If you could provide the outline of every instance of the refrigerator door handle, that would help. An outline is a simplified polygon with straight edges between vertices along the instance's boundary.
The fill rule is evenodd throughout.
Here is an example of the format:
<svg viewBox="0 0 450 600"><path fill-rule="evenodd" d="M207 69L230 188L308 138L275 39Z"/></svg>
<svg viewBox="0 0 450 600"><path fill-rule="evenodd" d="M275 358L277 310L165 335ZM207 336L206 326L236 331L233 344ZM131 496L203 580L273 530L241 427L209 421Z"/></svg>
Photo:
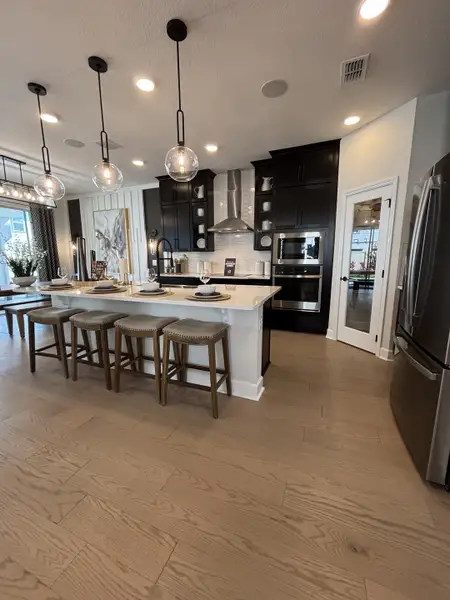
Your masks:
<svg viewBox="0 0 450 600"><path fill-rule="evenodd" d="M409 333L412 333L413 318L413 309L415 294L413 287L416 272L416 268L418 257L420 234L426 213L426 208L432 183L432 177L429 177L426 182L423 188L419 203L416 220L413 231L411 242L411 251L409 256L406 280L406 317Z"/></svg>
<svg viewBox="0 0 450 600"><path fill-rule="evenodd" d="M427 368L413 357L412 355L407 352L408 345L406 341L402 338L395 336L395 343L397 347L405 356L410 364L419 372L426 377L429 381L436 381L439 375L435 373Z"/></svg>

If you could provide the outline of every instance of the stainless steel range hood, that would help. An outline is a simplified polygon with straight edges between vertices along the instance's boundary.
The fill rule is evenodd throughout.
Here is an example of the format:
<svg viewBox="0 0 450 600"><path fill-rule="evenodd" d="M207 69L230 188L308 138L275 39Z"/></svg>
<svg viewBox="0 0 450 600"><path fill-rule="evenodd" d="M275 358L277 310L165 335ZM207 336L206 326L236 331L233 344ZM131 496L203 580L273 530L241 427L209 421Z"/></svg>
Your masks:
<svg viewBox="0 0 450 600"><path fill-rule="evenodd" d="M242 177L240 170L231 170L227 172L227 207L228 215L226 219L208 229L209 232L222 233L249 233L254 231L241 217L242 193L241 181Z"/></svg>

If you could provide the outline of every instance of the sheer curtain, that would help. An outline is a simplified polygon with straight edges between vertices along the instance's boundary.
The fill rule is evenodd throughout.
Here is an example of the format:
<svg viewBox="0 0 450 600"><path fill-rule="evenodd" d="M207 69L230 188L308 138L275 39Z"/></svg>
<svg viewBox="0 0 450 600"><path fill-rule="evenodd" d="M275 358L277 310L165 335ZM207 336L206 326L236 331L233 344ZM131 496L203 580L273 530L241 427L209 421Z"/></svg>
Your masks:
<svg viewBox="0 0 450 600"><path fill-rule="evenodd" d="M39 270L39 277L41 281L48 281L58 276L59 260L56 238L53 210L43 207L30 205L31 219L34 239L40 250L47 250L45 261Z"/></svg>

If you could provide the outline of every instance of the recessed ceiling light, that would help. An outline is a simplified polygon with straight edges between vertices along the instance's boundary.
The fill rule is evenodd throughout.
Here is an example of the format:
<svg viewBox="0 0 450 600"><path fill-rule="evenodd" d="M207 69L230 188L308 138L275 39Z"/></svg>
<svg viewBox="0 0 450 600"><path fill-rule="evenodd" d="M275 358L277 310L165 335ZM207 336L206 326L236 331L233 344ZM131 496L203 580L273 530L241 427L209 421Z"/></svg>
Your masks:
<svg viewBox="0 0 450 600"><path fill-rule="evenodd" d="M380 15L386 10L390 3L390 0L364 0L360 7L360 15L362 19L369 20L374 19Z"/></svg>
<svg viewBox="0 0 450 600"><path fill-rule="evenodd" d="M206 143L205 148L208 152L213 153L217 152L218 148L219 147L215 144L207 144Z"/></svg>
<svg viewBox="0 0 450 600"><path fill-rule="evenodd" d="M152 80L146 79L140 79L136 82L136 86L141 90L147 92L153 91L155 88L155 84Z"/></svg>
<svg viewBox="0 0 450 600"><path fill-rule="evenodd" d="M351 116L345 119L344 123L346 126L350 126L358 124L360 121L360 117L356 115L352 116Z"/></svg>
<svg viewBox="0 0 450 600"><path fill-rule="evenodd" d="M58 117L52 114L48 113L41 113L41 119L46 122L48 123L52 123L53 124L58 122L59 121Z"/></svg>
<svg viewBox="0 0 450 600"><path fill-rule="evenodd" d="M132 162L132 164L138 167L143 167L145 163L142 159L133 159Z"/></svg>

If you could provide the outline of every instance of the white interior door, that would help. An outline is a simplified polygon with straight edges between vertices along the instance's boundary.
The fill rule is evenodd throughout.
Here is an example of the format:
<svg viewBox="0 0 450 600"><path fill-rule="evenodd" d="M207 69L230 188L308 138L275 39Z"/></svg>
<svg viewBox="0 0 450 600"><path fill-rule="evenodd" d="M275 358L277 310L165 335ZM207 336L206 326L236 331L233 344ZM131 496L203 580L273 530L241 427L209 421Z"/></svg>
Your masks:
<svg viewBox="0 0 450 600"><path fill-rule="evenodd" d="M370 352L375 353L380 342L385 298L384 278L386 274L387 256L388 250L387 246L390 242L392 185L388 184L370 190L351 193L346 196L346 209L339 305L337 339Z"/></svg>

